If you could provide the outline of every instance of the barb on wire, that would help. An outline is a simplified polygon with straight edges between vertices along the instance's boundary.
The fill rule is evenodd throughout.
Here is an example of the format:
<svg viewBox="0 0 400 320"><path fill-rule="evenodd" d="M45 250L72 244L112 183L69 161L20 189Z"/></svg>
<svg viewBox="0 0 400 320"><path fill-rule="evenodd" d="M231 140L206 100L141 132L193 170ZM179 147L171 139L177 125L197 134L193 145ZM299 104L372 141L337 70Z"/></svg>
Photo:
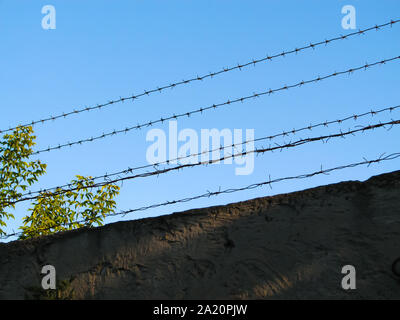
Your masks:
<svg viewBox="0 0 400 320"><path fill-rule="evenodd" d="M207 107L203 107L187 112L155 120L118 130L114 130L110 132L97 136L57 145L34 152L29 155L36 155L43 153L61 149L64 148L91 142L119 134L126 133L130 131L152 126L159 123L170 120L175 120L178 118L189 117L193 114L199 113L201 114L205 111L211 110L236 103L246 101L250 99L269 94L298 87L308 84L315 83L330 78L345 74L352 74L357 71L370 68L400 59L400 55L392 58L382 60L374 63L353 68L343 71L334 73L321 77L319 76L313 79L296 83L292 85L286 85L283 87L272 89L247 96L212 105Z"/></svg>
<svg viewBox="0 0 400 320"><path fill-rule="evenodd" d="M111 100L105 103L79 109L75 109L69 112L60 114L55 116L51 116L38 120L34 120L30 122L14 127L8 129L0 130L0 133L4 133L12 131L19 127L33 126L39 124L43 124L50 121L54 121L60 119L64 119L72 115L76 115L82 113L101 109L129 100L133 101L142 97L158 92L160 93L167 89L172 89L178 86L188 84L195 81L201 81L208 78L212 78L215 76L235 70L241 70L247 67L258 64L262 62L270 61L279 57L284 57L290 54L296 54L300 52L311 48L313 51L316 47L340 40L348 39L357 35L365 34L367 32L375 30L377 31L385 27L391 27L400 21L400 18L389 22L371 27L344 35L342 35L326 40L321 41L290 50L278 54L268 55L262 58L256 60L252 59L251 61L226 68L221 69L223 70L208 73L201 76L196 75L196 76L186 80L184 80L160 87L155 88L150 90L146 90L142 93L125 97L121 97L115 100Z"/></svg>
<svg viewBox="0 0 400 320"><path fill-rule="evenodd" d="M389 122L370 125L357 129L350 130L346 132L342 132L334 134L302 139L281 145L277 144L275 146L266 148L265 147L257 148L248 151L244 151L234 154L221 156L217 159L215 159L193 163L183 164L168 168L160 169L130 176L115 179L90 185L90 188L97 188L112 184L140 178L144 178L152 176L160 176L158 175L174 171L178 171L187 168L191 168L204 165L208 165L221 162L225 160L232 159L254 153L257 154L262 154L276 150L283 150L299 146L308 143L319 141L324 141L329 139L343 137L357 133L384 127L387 126L400 124L400 120L394 120ZM27 197L7 202L2 202L3 205L13 205L20 202L38 199L50 196L46 194L40 194L37 196ZM85 189L88 187L82 186L65 189L58 189L51 195L59 195L67 192Z"/></svg>
<svg viewBox="0 0 400 320"><path fill-rule="evenodd" d="M278 134L247 140L243 142L225 146L221 146L217 148L203 151L195 154L187 155L173 159L151 164L129 168L117 172L94 177L87 181L94 181L98 180L111 181L111 178L117 176L131 174L135 171L143 169L152 168L156 171L160 165L168 165L199 156L216 151L222 151L228 148L234 148L236 151L236 147L246 145L249 143L257 142L267 140L271 141L276 138L281 137L289 136L290 134L294 135L300 132L308 130L312 131L314 129L318 127L327 127L332 124L341 124L346 121L351 120L356 121L366 116L373 116L384 112L388 112L392 113L400 108L400 104L396 106L388 107L378 110L373 110L359 114L355 114L336 120L326 121L313 125L311 124L308 126L283 132ZM35 194L45 193L64 188L71 188L71 184L66 184L55 187L34 191L30 191L20 196L22 197L31 196Z"/></svg>
<svg viewBox="0 0 400 320"><path fill-rule="evenodd" d="M385 156L384 154L373 160L364 159L364 161L335 167L323 170L322 167L320 170L305 174L274 179L272 181L270 176L268 180L238 188L232 188L223 190L219 189L213 192L209 191L203 194L191 197L179 199L177 200L167 201L147 206L140 207L106 215L106 217L124 216L130 213L149 210L150 209L167 206L179 203L184 203L204 198L208 198L224 194L236 193L237 192L259 188L267 185L271 186L273 184L284 181L293 180L299 180L309 178L323 174L328 174L335 171L366 165L369 166L373 164L396 159L400 157L400 151L399 153L395 153ZM0 237L0 239L6 239L22 235L22 231L17 233L11 233ZM53 227L40 229L41 232L49 231L57 226L69 226L71 223L55 225ZM76 223L80 223L83 221L79 221ZM35 230L36 233L39 230Z"/></svg>

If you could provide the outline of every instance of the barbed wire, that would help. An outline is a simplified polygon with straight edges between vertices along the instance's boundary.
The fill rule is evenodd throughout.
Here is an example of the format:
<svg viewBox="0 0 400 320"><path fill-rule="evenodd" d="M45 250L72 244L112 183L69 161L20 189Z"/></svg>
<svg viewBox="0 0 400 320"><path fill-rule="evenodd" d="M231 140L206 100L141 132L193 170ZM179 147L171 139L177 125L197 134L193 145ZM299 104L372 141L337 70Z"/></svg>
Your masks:
<svg viewBox="0 0 400 320"><path fill-rule="evenodd" d="M302 47L272 55L266 55L265 57L258 59L253 59L245 63L225 68L219 71L213 72L200 76L196 76L191 78L166 85L149 90L146 90L142 93L125 97L120 97L119 99L111 100L106 103L98 104L94 106L81 108L54 116L50 116L39 120L34 120L28 123L13 127L8 129L0 130L0 133L4 133L12 131L20 127L34 126L38 124L43 124L50 121L54 121L58 119L64 118L86 112L102 109L106 107L130 100L133 101L140 98L157 92L161 92L167 89L172 89L178 86L188 84L195 81L201 81L208 78L212 78L215 76L235 70L241 70L244 68L251 66L255 66L261 62L270 61L279 57L284 57L291 54L295 54L308 49L314 49L322 45L327 45L335 41L344 40L357 35L364 35L368 32L373 30L377 31L385 27L392 26L400 21L400 18L386 23L350 33L346 35L342 35L329 39L309 44Z"/></svg>
<svg viewBox="0 0 400 320"><path fill-rule="evenodd" d="M257 93L232 100L228 100L225 102L211 105L207 107L203 107L187 112L181 113L151 121L141 124L123 129L110 131L110 132L97 136L66 143L40 150L29 154L28 156L35 155L77 145L81 145L85 143L93 142L108 137L128 132L134 130L138 130L144 127L149 127L159 123L171 120L176 120L183 117L189 117L194 114L198 113L203 114L203 112L210 110L214 110L223 106L231 105L239 102L243 102L253 98L258 98L265 95L270 95L274 93L290 89L312 83L316 83L323 80L345 74L352 74L357 71L366 70L375 66L385 64L400 59L400 55L392 58L386 59L371 64L365 63L367 64L357 67L348 69L344 71L336 72L323 76L319 76L313 79L296 83L292 85L285 85L285 86Z"/></svg>
<svg viewBox="0 0 400 320"><path fill-rule="evenodd" d="M321 165L320 170L305 174L274 179L271 179L271 175L269 175L269 180L238 188L232 188L223 190L219 189L218 191L208 191L203 194L191 197L171 201L167 201L147 206L140 207L105 215L105 218L109 217L122 216L124 217L128 214L171 205L180 203L184 203L204 198L208 198L220 195L255 189L264 186L269 186L272 190L272 184L284 181L304 179L323 174L328 175L332 172L349 168L357 167L363 165L367 165L368 167L373 164L396 159L400 157L400 153L395 153L385 156L385 153L373 160L368 160L363 157L364 161L359 162L327 169L323 170ZM82 220L77 222L62 224L55 224L51 227L44 228L40 228L34 231L35 233L49 231L56 227L67 227L77 223L83 223L86 221ZM7 239L18 236L23 235L23 232L16 232L0 236L0 239ZM34 232L28 232L25 234L30 234Z"/></svg>
<svg viewBox="0 0 400 320"><path fill-rule="evenodd" d="M340 119L322 122L315 124L311 124L301 128L284 131L280 133L268 136L247 140L237 143L203 151L198 153L187 155L169 160L159 162L125 169L114 173L106 174L94 177L88 179L88 181L95 181L100 179L107 180L113 177L128 174L138 170L150 168L157 168L162 165L166 165L199 156L217 151L222 151L228 148L236 148L239 146L246 145L253 142L257 142L267 140L272 140L279 137L283 137L296 134L303 131L310 131L319 127L327 127L333 124L341 124L346 121L351 120L356 121L366 116L374 116L384 112L392 112L399 109L400 105L388 107L378 110L373 110L358 114L354 114ZM37 194L45 193L64 188L71 188L73 184L66 184L55 187L53 187L36 191L32 191L22 194L21 197L31 196Z"/></svg>
<svg viewBox="0 0 400 320"><path fill-rule="evenodd" d="M310 138L300 139L294 142L286 143L282 145L275 143L275 146L263 147L256 148L252 150L239 152L235 154L230 154L222 156L218 158L205 161L201 161L194 163L183 164L168 168L160 169L130 176L117 178L117 179L110 180L91 185L74 187L67 189L56 190L54 193L22 198L8 202L3 202L0 204L7 206L22 202L27 201L50 197L56 195L61 195L73 191L88 189L99 188L105 186L139 178L144 178L154 176L158 176L169 172L182 170L186 168L191 168L204 165L210 165L238 157L242 157L252 153L259 154L296 147L304 144L319 141L327 142L331 139L340 137L343 138L349 135L354 135L355 133L364 132L387 126L390 126L389 130L394 126L400 124L400 120L393 120L388 122L365 126L357 129L350 129L346 132L342 132L342 130L338 133Z"/></svg>

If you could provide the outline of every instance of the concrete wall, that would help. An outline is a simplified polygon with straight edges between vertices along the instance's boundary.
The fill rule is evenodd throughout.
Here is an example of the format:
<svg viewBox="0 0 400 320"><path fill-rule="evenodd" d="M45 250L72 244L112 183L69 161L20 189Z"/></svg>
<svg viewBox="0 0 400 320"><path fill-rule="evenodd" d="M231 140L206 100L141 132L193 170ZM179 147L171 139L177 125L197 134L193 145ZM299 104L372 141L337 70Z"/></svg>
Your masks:
<svg viewBox="0 0 400 320"><path fill-rule="evenodd" d="M42 277L40 272L43 265L51 264L56 267L60 298L83 299L254 299L329 299L348 299L365 298L400 299L400 283L391 271L391 264L400 254L400 171L372 178L365 182L346 182L279 196L261 198L224 206L193 210L162 217L117 223L90 230L84 229L31 240L0 244L0 299L40 298L45 294L39 290ZM349 264L355 266L357 273L357 290L346 291L341 288L342 267Z"/></svg>

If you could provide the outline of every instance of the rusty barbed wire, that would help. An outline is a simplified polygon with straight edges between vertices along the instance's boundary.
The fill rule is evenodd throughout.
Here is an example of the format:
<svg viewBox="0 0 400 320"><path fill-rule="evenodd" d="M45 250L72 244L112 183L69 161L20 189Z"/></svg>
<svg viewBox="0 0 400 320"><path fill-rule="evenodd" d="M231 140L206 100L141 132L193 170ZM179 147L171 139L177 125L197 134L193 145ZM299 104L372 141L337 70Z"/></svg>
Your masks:
<svg viewBox="0 0 400 320"><path fill-rule="evenodd" d="M173 120L184 117L189 117L194 114L198 113L203 114L203 112L210 110L214 110L223 106L231 105L240 102L266 95L270 95L274 93L290 89L312 83L316 83L323 80L345 74L352 74L357 71L366 70L375 66L385 64L400 59L400 55L392 58L386 59L369 64L367 63L364 65L357 67L348 69L344 71L336 72L323 76L319 76L313 79L296 83L292 85L287 85L274 89L270 89L266 91L255 93L251 95L239 98L216 104L206 107L201 107L198 109L158 119L134 126L123 129L111 131L98 136L61 144L37 151L30 154L27 156L35 155L77 145L92 142L112 136L143 128L152 126L158 123L162 123L166 121Z"/></svg>
<svg viewBox="0 0 400 320"><path fill-rule="evenodd" d="M90 107L86 107L57 115L37 120L7 129L0 130L0 133L4 133L12 131L20 127L34 126L38 124L43 124L50 121L54 121L58 119L64 118L86 112L102 109L106 107L130 100L133 101L140 98L157 92L161 92L167 89L172 89L178 86L190 83L196 81L201 81L208 78L212 78L215 76L235 70L242 70L242 69L250 66L254 66L262 62L270 61L279 57L284 57L291 54L295 54L308 49L314 49L322 45L327 45L335 41L344 40L357 35L364 35L368 32L373 30L377 31L385 27L392 26L400 21L400 18L386 23L350 33L346 35L342 35L329 39L309 44L302 47L272 55L266 55L265 57L258 59L253 59L249 62L221 69L220 71L213 72L200 76L196 76L189 79L180 81L150 90L146 90L142 93L125 97L121 97L118 99L108 101L107 103L99 104Z"/></svg>
<svg viewBox="0 0 400 320"><path fill-rule="evenodd" d="M400 120L393 120L389 122L375 124L362 127L344 132L341 129L339 133L309 138L301 139L281 145L275 143L275 146L263 147L255 148L249 151L244 151L233 154L221 156L217 159L179 165L169 168L159 169L130 176L119 178L98 183L88 186L82 186L65 189L56 189L56 191L50 194L40 194L36 196L22 198L8 202L3 202L0 204L7 206L14 205L21 202L34 200L49 197L56 195L61 195L73 191L87 189L100 188L105 186L139 178L144 178L152 176L158 176L169 172L182 170L186 168L191 168L204 165L209 165L238 157L245 156L252 153L259 154L263 154L267 152L272 152L276 150L281 150L296 147L308 143L319 141L327 142L331 139L340 137L343 138L349 135L354 135L360 132L364 132L375 129L390 126L389 130L394 126L400 124Z"/></svg>
<svg viewBox="0 0 400 320"><path fill-rule="evenodd" d="M105 215L105 218L109 217L122 216L132 213L171 205L180 203L184 203L204 198L209 198L223 194L227 194L259 188L263 186L270 186L272 190L272 184L284 181L304 179L323 174L328 175L332 172L349 168L352 168L364 165L369 166L373 164L400 158L400 153L395 153L385 156L385 153L373 160L368 160L363 157L364 161L359 162L326 169L325 170L321 168L317 171L305 174L274 179L272 179L270 174L268 180L253 184L244 187L221 190L211 192L210 190L203 194L191 197L175 200L162 202L155 204L122 211L115 213ZM64 224L55 224L51 227L46 228L42 228L39 230L35 230L35 232L42 232L49 231L56 227L65 227L70 226L73 224L86 222L83 220L81 221ZM22 235L24 232L16 232L0 236L2 240ZM27 232L28 235L31 232Z"/></svg>
<svg viewBox="0 0 400 320"><path fill-rule="evenodd" d="M235 143L231 145L221 146L217 148L207 150L197 153L180 157L173 159L155 163L131 168L129 167L121 171L117 172L98 176L88 179L88 181L95 181L101 179L105 181L113 177L132 173L138 170L150 168L157 168L162 165L166 165L199 156L217 151L222 151L228 148L234 148L254 142L257 142L265 140L272 140L279 137L283 137L296 134L303 131L310 131L318 127L327 127L333 124L341 124L346 121L351 120L357 121L361 118L368 116L374 116L384 112L392 112L399 109L400 105L388 107L382 109L370 111L358 114L354 114L340 119L321 122L313 125L313 124L303 127L286 131L276 134L248 140L239 143ZM28 192L21 195L21 197L31 196L35 194L45 193L64 188L71 188L73 184L66 184L55 187Z"/></svg>

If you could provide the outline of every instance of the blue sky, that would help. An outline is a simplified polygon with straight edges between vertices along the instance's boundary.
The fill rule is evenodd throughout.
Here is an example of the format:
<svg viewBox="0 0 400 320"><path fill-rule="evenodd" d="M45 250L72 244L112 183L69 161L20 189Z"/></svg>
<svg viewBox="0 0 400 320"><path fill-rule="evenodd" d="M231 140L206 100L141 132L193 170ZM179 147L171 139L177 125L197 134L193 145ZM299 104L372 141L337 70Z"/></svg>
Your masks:
<svg viewBox="0 0 400 320"><path fill-rule="evenodd" d="M108 101L181 80L298 47L354 31L342 29L343 5L354 5L358 30L400 18L400 4L398 0L364 1L293 1L214 1L148 1L0 0L0 88L1 108L0 129ZM261 64L176 88L111 107L36 126L37 149L95 135L154 119L297 82L396 56L400 54L400 23L388 28ZM280 93L179 120L179 129L254 129L256 137L265 136L323 121L337 119L356 113L398 105L400 62L396 61L383 66ZM192 169L124 183L118 202L118 209L123 210L191 196L220 188L240 187L267 179L302 174L325 168L361 161L363 157L376 158L381 154L399 152L400 129L396 127L389 131L382 129L348 138L332 140L326 144L316 143L256 157L254 174L236 177L233 165L217 165ZM75 147L43 154L39 158L48 165L48 172L31 190L66 184L77 174L96 176L146 164L146 151L150 144L145 138L149 128ZM397 160L373 166L350 169L305 180L285 182L268 187L146 211L142 213L107 219L106 223L171 213L188 209L230 203L263 196L289 192L346 180L364 180L373 175L400 169ZM350 127L400 118L400 110L392 113L298 135L297 138L333 133ZM43 5L53 5L56 10L56 30L44 30L41 25ZM17 219L8 221L7 231L16 230L27 213L28 204L20 204L14 213ZM168 130L168 123L154 127Z"/></svg>

